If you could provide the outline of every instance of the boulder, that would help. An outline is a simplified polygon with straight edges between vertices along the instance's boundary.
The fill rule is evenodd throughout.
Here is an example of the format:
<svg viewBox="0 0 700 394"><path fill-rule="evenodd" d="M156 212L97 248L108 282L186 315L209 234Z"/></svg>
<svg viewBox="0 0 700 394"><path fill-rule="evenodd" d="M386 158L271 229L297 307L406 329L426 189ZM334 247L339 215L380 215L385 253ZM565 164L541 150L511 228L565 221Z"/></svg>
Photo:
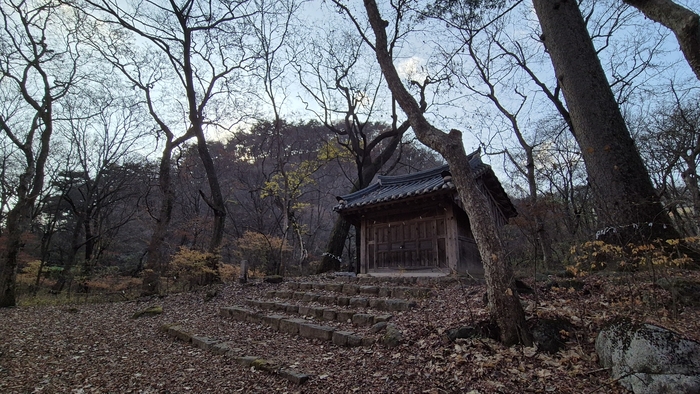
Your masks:
<svg viewBox="0 0 700 394"><path fill-rule="evenodd" d="M396 347L402 343L403 339L403 334L401 330L396 326L392 324L387 324L385 333L383 336L381 341L384 346L391 348Z"/></svg>
<svg viewBox="0 0 700 394"><path fill-rule="evenodd" d="M602 366L611 369L612 378L617 379L626 388L637 394L670 393L700 393L700 343L682 337L678 334L661 327L649 324L638 324L626 319L620 319L612 322L602 329L598 335L595 345Z"/></svg>
<svg viewBox="0 0 700 394"><path fill-rule="evenodd" d="M527 321L532 334L534 342L536 343L539 350L552 354L557 352L564 347L573 329L570 323L564 318L549 319L543 318L534 318Z"/></svg>

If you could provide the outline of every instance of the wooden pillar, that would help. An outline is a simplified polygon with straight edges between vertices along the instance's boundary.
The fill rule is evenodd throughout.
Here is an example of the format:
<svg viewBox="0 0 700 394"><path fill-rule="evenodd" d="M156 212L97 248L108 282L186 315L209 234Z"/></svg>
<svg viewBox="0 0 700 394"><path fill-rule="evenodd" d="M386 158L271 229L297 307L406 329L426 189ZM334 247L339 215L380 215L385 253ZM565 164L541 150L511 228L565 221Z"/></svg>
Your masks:
<svg viewBox="0 0 700 394"><path fill-rule="evenodd" d="M360 260L358 263L360 266L360 273L364 274L368 273L368 265L369 267L367 248L367 240L368 232L367 219L361 219L360 232Z"/></svg>
<svg viewBox="0 0 700 394"><path fill-rule="evenodd" d="M445 214L446 238L445 243L448 267L452 273L456 273L460 256L459 255L459 241L458 237L459 231L458 224L454 212L454 208L453 204L448 204L445 210Z"/></svg>

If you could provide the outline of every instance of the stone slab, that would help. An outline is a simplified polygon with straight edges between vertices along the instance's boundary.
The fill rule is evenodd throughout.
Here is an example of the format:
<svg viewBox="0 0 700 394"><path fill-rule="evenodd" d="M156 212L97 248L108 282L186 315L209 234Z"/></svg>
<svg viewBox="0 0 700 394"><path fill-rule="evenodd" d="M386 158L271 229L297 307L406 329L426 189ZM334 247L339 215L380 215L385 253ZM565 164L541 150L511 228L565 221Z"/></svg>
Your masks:
<svg viewBox="0 0 700 394"><path fill-rule="evenodd" d="M317 301L320 303L325 304L336 304L337 297L335 296L327 295L323 295L319 297Z"/></svg>
<svg viewBox="0 0 700 394"><path fill-rule="evenodd" d="M279 325L279 331L282 332L292 334L299 334L299 326L306 323L306 320L302 319L290 318L292 319L284 319L280 320Z"/></svg>
<svg viewBox="0 0 700 394"><path fill-rule="evenodd" d="M369 306L369 301L367 298L361 297L353 297L349 299L349 303L348 305L353 308L365 308Z"/></svg>
<svg viewBox="0 0 700 394"><path fill-rule="evenodd" d="M189 343L191 342L192 334L189 333L179 326L171 326L168 330L168 334L173 337L183 341Z"/></svg>
<svg viewBox="0 0 700 394"><path fill-rule="evenodd" d="M356 313L353 311L345 310L341 310L336 312L336 320L340 322L345 322L352 321L353 315Z"/></svg>
<svg viewBox="0 0 700 394"><path fill-rule="evenodd" d="M298 314L299 312L299 307L298 305L290 304L289 306L288 304L285 310L287 313Z"/></svg>
<svg viewBox="0 0 700 394"><path fill-rule="evenodd" d="M306 292L302 298L303 303L304 302L313 302L317 301L320 297L320 295L319 294L307 292L307 294Z"/></svg>
<svg viewBox="0 0 700 394"><path fill-rule="evenodd" d="M221 308L226 310L229 316L239 321L246 321L247 316L253 312L252 310L240 307L230 307L226 308Z"/></svg>
<svg viewBox="0 0 700 394"><path fill-rule="evenodd" d="M273 329L275 330L279 330L279 325L281 320L285 318L285 316L281 315L266 315L268 316L263 316L261 319L262 323L263 323L269 326Z"/></svg>
<svg viewBox="0 0 700 394"><path fill-rule="evenodd" d="M359 286L357 285L347 283L343 285L342 289L342 293L344 294L351 295L355 295L357 294L359 290Z"/></svg>
<svg viewBox="0 0 700 394"><path fill-rule="evenodd" d="M374 322L374 316L370 314L355 314L352 318L352 324L356 326L370 326L375 323Z"/></svg>
<svg viewBox="0 0 700 394"><path fill-rule="evenodd" d="M204 350L208 350L215 344L219 343L220 341L210 338L206 337L194 336L191 339L191 341L192 345L196 347Z"/></svg>
<svg viewBox="0 0 700 394"><path fill-rule="evenodd" d="M232 351L233 349L230 343L228 342L220 342L212 345L209 349L212 353L220 355L225 355Z"/></svg>
<svg viewBox="0 0 700 394"><path fill-rule="evenodd" d="M295 384L300 385L304 383L309 380L309 375L290 369L281 369L279 372L280 376Z"/></svg>
<svg viewBox="0 0 700 394"><path fill-rule="evenodd" d="M337 314L336 310L330 309L325 309L323 312L323 319L328 320L336 320L336 316Z"/></svg>
<svg viewBox="0 0 700 394"><path fill-rule="evenodd" d="M338 346L343 346L354 347L362 345L362 338L358 336L353 332L349 331L333 331L332 342Z"/></svg>
<svg viewBox="0 0 700 394"><path fill-rule="evenodd" d="M380 310L386 310L387 308L387 300L383 299L375 298L373 298L369 300L369 307L372 308Z"/></svg>
<svg viewBox="0 0 700 394"><path fill-rule="evenodd" d="M359 288L359 292L360 294L364 294L377 295L379 291L379 287L373 286L360 286Z"/></svg>
<svg viewBox="0 0 700 394"><path fill-rule="evenodd" d="M317 318L322 318L326 309L327 308L319 307L310 307L309 310L309 315L314 317Z"/></svg>
<svg viewBox="0 0 700 394"><path fill-rule="evenodd" d="M319 339L323 340L330 341L335 330L333 327L328 326L324 326L313 324L299 324L299 335L306 338L315 339Z"/></svg>
<svg viewBox="0 0 700 394"><path fill-rule="evenodd" d="M299 305L298 310L298 314L304 316L310 316L311 314L310 309L311 307L307 305Z"/></svg>

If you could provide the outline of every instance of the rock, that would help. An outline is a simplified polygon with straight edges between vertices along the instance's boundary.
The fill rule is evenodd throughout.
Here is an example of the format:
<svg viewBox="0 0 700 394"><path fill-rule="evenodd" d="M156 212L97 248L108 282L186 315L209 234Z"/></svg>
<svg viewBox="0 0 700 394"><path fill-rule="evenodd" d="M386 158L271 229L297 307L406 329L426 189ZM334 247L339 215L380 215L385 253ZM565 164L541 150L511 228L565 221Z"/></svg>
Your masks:
<svg viewBox="0 0 700 394"><path fill-rule="evenodd" d="M309 377L308 375L297 371L292 369L281 369L279 372L280 376L295 384L300 385L308 381Z"/></svg>
<svg viewBox="0 0 700 394"><path fill-rule="evenodd" d="M136 319L143 316L151 316L161 314L163 313L163 309L162 306L152 306L140 311L138 311L132 315L132 319Z"/></svg>
<svg viewBox="0 0 700 394"><path fill-rule="evenodd" d="M515 282L515 287L519 294L534 294L534 290L528 285L524 282L520 280L516 279Z"/></svg>
<svg viewBox="0 0 700 394"><path fill-rule="evenodd" d="M403 338L403 333L396 326L392 324L388 324L384 335L382 338L382 344L387 347L396 347L402 342Z"/></svg>
<svg viewBox="0 0 700 394"><path fill-rule="evenodd" d="M448 330L447 333L448 338L453 341L460 338L464 339L467 338L472 338L478 336L478 331L472 327L465 326L457 328Z"/></svg>
<svg viewBox="0 0 700 394"><path fill-rule="evenodd" d="M370 330L371 333L377 333L383 330L387 327L388 323L386 322L378 322L371 327Z"/></svg>
<svg viewBox="0 0 700 394"><path fill-rule="evenodd" d="M569 322L562 318L553 319L535 318L528 320L527 323L532 333L534 342L537 344L538 349L552 354L557 352L561 349L565 347L565 344L568 339L568 334L574 330Z"/></svg>
<svg viewBox="0 0 700 394"><path fill-rule="evenodd" d="M451 341L455 341L456 339L475 338L490 338L495 340L499 340L500 332L497 325L486 320L477 323L475 327L467 326L460 327L448 330L446 332L448 337Z"/></svg>
<svg viewBox="0 0 700 394"><path fill-rule="evenodd" d="M599 332L595 345L602 367L611 368L612 379L619 379L620 384L638 394L669 393L700 393L700 343L686 339L675 333L664 328L649 324L636 324L626 319L619 319L611 323Z"/></svg>
<svg viewBox="0 0 700 394"><path fill-rule="evenodd" d="M355 277L357 276L355 272L335 272L333 275L336 277Z"/></svg>
<svg viewBox="0 0 700 394"><path fill-rule="evenodd" d="M265 282L270 283L276 284L284 282L283 281L283 277L279 275L269 275L271 276L266 276L264 279Z"/></svg>

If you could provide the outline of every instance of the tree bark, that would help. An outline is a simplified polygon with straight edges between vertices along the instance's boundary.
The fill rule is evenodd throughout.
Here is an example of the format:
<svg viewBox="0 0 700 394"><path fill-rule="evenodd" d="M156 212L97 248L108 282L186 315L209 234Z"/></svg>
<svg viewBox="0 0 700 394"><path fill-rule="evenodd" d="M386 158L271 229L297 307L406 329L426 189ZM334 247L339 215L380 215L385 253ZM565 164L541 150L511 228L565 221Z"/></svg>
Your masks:
<svg viewBox="0 0 700 394"><path fill-rule="evenodd" d="M341 262L341 258L350 228L352 224L339 215L337 217L332 231L320 266L317 273L321 273L340 270Z"/></svg>
<svg viewBox="0 0 700 394"><path fill-rule="evenodd" d="M597 55L576 1L532 0L542 29L542 39L549 54L570 113L573 126L572 132L579 146L586 165L589 182L594 193L599 224L616 231L605 231L605 241L624 244L631 242L642 242L658 238L674 238L678 236L660 202L643 162L631 137Z"/></svg>
<svg viewBox="0 0 700 394"><path fill-rule="evenodd" d="M671 30L675 35L685 58L698 79L700 79L700 16L696 13L670 0L622 0L623 2L632 6L639 10L648 18L663 25Z"/></svg>
<svg viewBox="0 0 700 394"><path fill-rule="evenodd" d="M163 245L172 216L172 212L174 200L174 194L171 183L171 161L173 146L172 141L166 141L164 150L160 160L159 171L159 187L161 194L161 204L153 233L152 234L147 249L147 257L145 268L148 270L143 279L141 292L142 296L158 294L162 291L161 286L160 277L165 273L167 265L163 253Z"/></svg>
<svg viewBox="0 0 700 394"><path fill-rule="evenodd" d="M403 135L408 128L408 124L402 124L396 130L396 135L394 135L386 146L374 160L371 159L371 152L373 148L379 146L380 136L369 144L364 149L359 146L359 141L352 144L356 157L362 156L362 160L358 162L358 180L353 187L350 193L360 190L368 186L374 177L395 152L401 140ZM341 258L350 229L351 224L339 216L336 220L320 266L317 272L320 273L340 270L341 262ZM358 263L356 269L359 267L359 258Z"/></svg>
<svg viewBox="0 0 700 394"><path fill-rule="evenodd" d="M378 62L393 96L407 116L416 135L422 143L441 154L449 164L455 185L468 216L484 266L491 319L498 325L502 342L507 345L522 343L529 346L532 342L531 336L525 325L525 314L514 286L513 276L506 260L503 246L485 196L478 188L463 145L461 132L454 130L447 134L433 127L424 116L419 105L403 84L393 64L393 60L387 48L387 38L385 28L389 23L381 19L375 0L363 0L376 41L375 51Z"/></svg>

